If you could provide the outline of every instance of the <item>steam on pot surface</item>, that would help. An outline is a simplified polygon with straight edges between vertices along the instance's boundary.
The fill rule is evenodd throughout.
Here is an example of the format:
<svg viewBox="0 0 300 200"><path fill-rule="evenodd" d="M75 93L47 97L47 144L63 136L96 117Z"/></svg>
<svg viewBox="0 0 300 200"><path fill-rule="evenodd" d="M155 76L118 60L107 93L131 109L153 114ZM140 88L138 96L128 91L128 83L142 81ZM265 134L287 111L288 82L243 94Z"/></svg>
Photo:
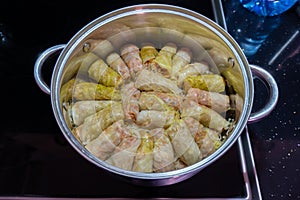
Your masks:
<svg viewBox="0 0 300 200"><path fill-rule="evenodd" d="M204 26L184 17L161 13L141 14L125 16L100 26L83 39L67 61L60 91L60 100L65 121L71 131L77 139L92 155L105 162L116 167L129 171L153 173L171 171L184 168L194 164L204 159L220 148L230 135L238 120L243 108L244 88L242 75L231 51L216 34Z"/></svg>

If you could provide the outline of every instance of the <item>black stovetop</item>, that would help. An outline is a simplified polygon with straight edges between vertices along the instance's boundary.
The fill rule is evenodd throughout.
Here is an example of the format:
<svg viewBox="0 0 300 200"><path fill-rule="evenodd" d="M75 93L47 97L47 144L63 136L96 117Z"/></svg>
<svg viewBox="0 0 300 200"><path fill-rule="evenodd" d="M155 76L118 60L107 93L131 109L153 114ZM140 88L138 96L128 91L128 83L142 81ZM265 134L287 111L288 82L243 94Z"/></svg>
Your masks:
<svg viewBox="0 0 300 200"><path fill-rule="evenodd" d="M56 122L52 110L50 96L42 92L34 80L33 71L34 64L39 54L49 47L59 44L66 44L75 33L92 20L112 10L126 6L142 3L160 3L176 5L196 11L210 18L215 19L212 2L208 0L199 1L187 0L141 1L137 0L127 1L87 1L76 3L69 1L7 1L1 3L0 22L0 68L2 113L0 141L0 197L53 197L58 198L69 197L86 198L90 197L107 198L230 198L248 199L249 195L247 179L251 179L252 193L249 198L259 199L260 188L255 181L257 169L259 181L263 183L261 188L264 199L269 199L289 194L292 199L300 198L298 190L300 181L293 174L299 174L299 167L292 163L299 161L299 112L299 97L294 93L299 83L299 73L296 67L299 62L299 54L288 59L284 62L288 67L277 68L273 66L266 66L279 82L281 96L278 107L270 116L260 122L249 125L249 131L244 130L242 137L228 152L215 162L194 176L182 182L170 186L148 187L134 185L97 167L86 160L73 149L65 139ZM280 46L266 43L258 53L248 60L254 64L261 64L267 62L262 51L267 49L269 44L272 48ZM46 82L50 83L51 75L56 60L54 58L47 63L43 69ZM253 145L254 158L259 168L252 167L251 152L250 138ZM259 105L261 93L257 92L255 102ZM288 12L285 17L296 18L294 12ZM243 155L248 161L245 174ZM276 52L268 50L269 58ZM230 1L223 1L224 7ZM281 46L284 39L280 38ZM289 52L284 52L286 57ZM283 29L286 23L282 23Z"/></svg>

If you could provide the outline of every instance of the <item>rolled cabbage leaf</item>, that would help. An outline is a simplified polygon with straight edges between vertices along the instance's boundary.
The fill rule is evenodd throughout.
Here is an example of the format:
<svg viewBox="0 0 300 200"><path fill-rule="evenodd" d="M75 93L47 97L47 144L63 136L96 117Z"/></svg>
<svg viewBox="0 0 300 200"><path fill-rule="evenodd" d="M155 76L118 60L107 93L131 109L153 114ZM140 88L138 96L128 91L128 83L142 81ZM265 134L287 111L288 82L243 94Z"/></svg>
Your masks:
<svg viewBox="0 0 300 200"><path fill-rule="evenodd" d="M189 129L194 138L194 139L198 146L202 154L203 158L206 157L215 151L221 146L223 142L220 133L212 129L205 127L196 120L194 118L188 117L183 119Z"/></svg>
<svg viewBox="0 0 300 200"><path fill-rule="evenodd" d="M199 62L196 62L185 65L180 71L179 71L176 77L177 77L177 81L179 86L182 86L183 82L186 78L190 76L194 76L204 74L209 74L213 73L209 70L209 66L207 64Z"/></svg>
<svg viewBox="0 0 300 200"><path fill-rule="evenodd" d="M113 87L108 87L101 84L99 84L91 82L81 82L77 84L76 84L72 94L72 97L76 99L77 100L119 100L121 99L121 95L119 90L118 90Z"/></svg>
<svg viewBox="0 0 300 200"><path fill-rule="evenodd" d="M130 134L124 136L123 140L121 142L115 149L111 156L106 160L107 163L125 170L132 170L135 156L136 156L138 147L140 146L141 142L141 137L140 135L136 135L138 131L133 131L129 129L128 129Z"/></svg>
<svg viewBox="0 0 300 200"><path fill-rule="evenodd" d="M125 119L135 121L138 113L139 111L139 105L140 91L135 87L133 82L130 82L130 83L123 85L123 87L121 89L122 103L125 116Z"/></svg>
<svg viewBox="0 0 300 200"><path fill-rule="evenodd" d="M242 112L243 108L244 101L243 101L242 97L237 94L232 94L231 96L230 94L231 106L234 110L235 108L235 117L236 119L234 120L237 120L240 116Z"/></svg>
<svg viewBox="0 0 300 200"><path fill-rule="evenodd" d="M109 66L119 74L122 78L122 79L126 80L130 78L130 74L129 70L127 66L123 60L118 53L114 52L113 52L107 56L106 61Z"/></svg>
<svg viewBox="0 0 300 200"><path fill-rule="evenodd" d="M221 74L226 78L227 84L228 86L233 88L236 93L241 97L244 98L244 85L243 78L242 74L237 67L230 67L225 70L223 70Z"/></svg>
<svg viewBox="0 0 300 200"><path fill-rule="evenodd" d="M177 85L175 82L167 78L166 78L159 73L144 69L139 73L135 82L135 86L139 89L145 91L146 91L167 92L168 94L168 92L176 94L180 94L183 92L182 91Z"/></svg>
<svg viewBox="0 0 300 200"><path fill-rule="evenodd" d="M62 85L60 92L60 100L61 104L63 102L67 102L71 100L72 100L73 91L76 84L83 82L85 82L85 81L79 78L72 78Z"/></svg>
<svg viewBox="0 0 300 200"><path fill-rule="evenodd" d="M99 136L102 132L104 130L113 123L119 120L124 119L124 114L123 109L121 103L118 102L112 106L109 106L86 118L82 124L74 129L74 131L76 135L81 141L84 145Z"/></svg>
<svg viewBox="0 0 300 200"><path fill-rule="evenodd" d="M174 55L176 54L177 48L176 44L172 43L167 43L158 53L154 61L156 64L157 65L153 65L154 69L152 69L160 73L164 76L166 77L170 77L172 68L172 60Z"/></svg>
<svg viewBox="0 0 300 200"><path fill-rule="evenodd" d="M140 53L142 60L143 64L147 66L148 68L152 64L158 53L157 49L152 45L154 44L144 44L142 48L141 49Z"/></svg>
<svg viewBox="0 0 300 200"><path fill-rule="evenodd" d="M143 130L140 131L141 139L141 143L137 150L133 165L133 171L142 172L153 172L153 154L154 142L152 137L147 131Z"/></svg>
<svg viewBox="0 0 300 200"><path fill-rule="evenodd" d="M113 101L107 100L87 100L85 101L78 101L74 103L71 107L71 115L74 125L78 126L83 123L85 118L109 106L113 106L113 104L117 102Z"/></svg>
<svg viewBox="0 0 300 200"><path fill-rule="evenodd" d="M79 76L80 75L86 75L89 68L92 63L99 58L98 56L91 52L87 52L89 53L84 53L80 55L73 56L67 64L66 69L67 69L65 74L64 76L65 80L68 80L72 78L77 72Z"/></svg>
<svg viewBox="0 0 300 200"><path fill-rule="evenodd" d="M206 157L215 151L221 146L223 142L221 139L220 133L212 129L205 127L201 124L200 124L199 128L195 135L195 141L199 147L200 151L201 150L203 157Z"/></svg>
<svg viewBox="0 0 300 200"><path fill-rule="evenodd" d="M150 132L154 139L153 158L153 171L156 172L164 172L171 171L175 169L174 163L175 157L174 151L170 140L168 136L163 128L159 128L155 129L152 129Z"/></svg>
<svg viewBox="0 0 300 200"><path fill-rule="evenodd" d="M201 105L191 100L186 100L182 106L181 115L182 118L188 117L192 117L207 127L215 130L219 132L222 132L223 130L227 130L231 127L232 123L232 122L227 121L224 117L212 109L209 108L203 105Z"/></svg>
<svg viewBox="0 0 300 200"><path fill-rule="evenodd" d="M226 112L230 107L230 100L228 95L215 92L211 92L204 90L203 90L196 88L190 88L187 93L186 97L197 102L202 105L204 105L218 112L219 113Z"/></svg>
<svg viewBox="0 0 300 200"><path fill-rule="evenodd" d="M160 98L153 93L147 92L142 92L139 99L139 106L141 110L150 110L165 111L171 108Z"/></svg>
<svg viewBox="0 0 300 200"><path fill-rule="evenodd" d="M112 153L115 149L120 143L124 135L128 134L127 130L124 126L124 120L120 120L115 122L107 128L96 138L87 143L85 147L94 155L100 159L105 160L109 157L110 157Z"/></svg>
<svg viewBox="0 0 300 200"><path fill-rule="evenodd" d="M128 67L131 75L133 78L137 72L141 71L144 67L143 68L142 58L140 57L140 53L139 49L136 45L132 44L127 44L121 47L121 56Z"/></svg>
<svg viewBox="0 0 300 200"><path fill-rule="evenodd" d="M60 102L63 103L61 102L66 102L72 99L72 94L73 90L76 80L77 79L73 78L71 79L64 84L62 85L60 93Z"/></svg>
<svg viewBox="0 0 300 200"><path fill-rule="evenodd" d="M171 138L171 142L173 147L176 154L176 157L181 159L181 161L185 163L187 165L191 165L197 162L202 159L202 154L199 148L190 132L190 131L184 121L185 120L179 119L181 120L176 120L166 131L167 135Z"/></svg>
<svg viewBox="0 0 300 200"><path fill-rule="evenodd" d="M191 88L197 88L213 92L224 92L225 90L225 82L224 78L220 75L216 74L205 74L201 75L195 76L190 76L186 78L185 79L183 85L184 83L184 89L186 92Z"/></svg>
<svg viewBox="0 0 300 200"><path fill-rule="evenodd" d="M179 71L185 66L191 62L192 53L190 49L186 47L182 47L177 51L172 60L171 77L173 79L177 79Z"/></svg>
<svg viewBox="0 0 300 200"><path fill-rule="evenodd" d="M163 111L149 110L143 110L139 112L137 116L136 123L140 126L147 129L162 128L166 128L170 126L174 121L178 114L176 111L172 110Z"/></svg>
<svg viewBox="0 0 300 200"><path fill-rule="evenodd" d="M88 71L89 77L102 84L109 87L117 87L121 85L123 81L122 77L115 71L106 64L103 60L99 58L93 63L91 65Z"/></svg>
<svg viewBox="0 0 300 200"><path fill-rule="evenodd" d="M175 109L175 110L179 110L181 108L183 100L184 100L184 97L180 95L176 95L172 93L155 92L147 92L148 94L152 94L156 96L162 100L169 106Z"/></svg>

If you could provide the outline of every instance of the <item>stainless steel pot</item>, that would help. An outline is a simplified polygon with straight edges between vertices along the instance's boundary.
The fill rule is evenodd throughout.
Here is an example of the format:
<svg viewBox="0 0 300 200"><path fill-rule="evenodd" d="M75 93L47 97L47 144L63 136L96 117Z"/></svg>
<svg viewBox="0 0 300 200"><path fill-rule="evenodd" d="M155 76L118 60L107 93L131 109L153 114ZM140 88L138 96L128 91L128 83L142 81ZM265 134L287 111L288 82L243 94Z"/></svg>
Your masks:
<svg viewBox="0 0 300 200"><path fill-rule="evenodd" d="M141 4L116 10L100 17L89 23L74 35L67 44L57 45L45 50L37 59L34 68L34 76L37 83L41 90L50 95L53 111L58 124L65 137L77 152L90 162L110 172L137 184L156 186L173 184L189 178L211 164L223 155L235 142L240 135L247 123L258 121L268 115L274 108L277 102L278 96L278 90L277 85L272 76L265 70L257 66L249 65L246 58L238 45L234 40L226 31L213 21L198 13L183 8L170 5L158 4ZM105 57L109 51L117 50L126 43L131 42L138 44L146 41L151 41L158 47L168 41L175 41L192 49L193 55L197 55L196 59L206 59L214 68L215 73L218 73L225 69L232 68L236 75L236 86L240 88L238 92L243 99L243 106L235 127L229 137L222 146L210 155L197 163L182 169L167 172L157 173L143 173L123 170L119 168L112 166L97 158L86 149L84 147L72 133L64 117L60 97L61 86L77 73L80 69L68 66L74 56L91 51L95 51L99 57ZM258 77L265 82L269 89L270 94L269 100L263 108L255 113L251 113L254 93L253 75ZM51 55L57 51L61 51L53 71L50 88L45 82L42 75L42 67L46 59Z"/></svg>

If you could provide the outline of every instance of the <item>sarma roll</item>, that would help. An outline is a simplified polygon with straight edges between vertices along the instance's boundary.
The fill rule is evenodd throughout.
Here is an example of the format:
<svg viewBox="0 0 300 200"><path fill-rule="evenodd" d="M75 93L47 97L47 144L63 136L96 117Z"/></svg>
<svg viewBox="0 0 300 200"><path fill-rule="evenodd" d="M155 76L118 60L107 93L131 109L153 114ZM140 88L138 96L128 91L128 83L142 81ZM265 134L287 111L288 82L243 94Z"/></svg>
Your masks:
<svg viewBox="0 0 300 200"><path fill-rule="evenodd" d="M173 147L176 154L176 158L180 158L182 162L183 162L188 165L191 165L197 162L202 159L202 154L199 148L185 123L181 118L180 120L176 120L166 131L167 135L171 138L171 142Z"/></svg>
<svg viewBox="0 0 300 200"><path fill-rule="evenodd" d="M202 124L209 128L211 128L219 132L221 132L224 130L228 130L232 124L232 122L227 121L224 117L212 109L209 108L203 105L201 105L191 100L185 100L183 107L182 105L181 117L183 118L188 117L192 117L197 120Z"/></svg>
<svg viewBox="0 0 300 200"><path fill-rule="evenodd" d="M129 134L125 135L123 139L119 145L117 146L112 154L106 161L108 163L117 167L121 168L125 170L132 170L134 159L137 153L137 150L141 143L141 139L140 135L137 135L137 131L134 131L130 129L127 130L129 130Z"/></svg>
<svg viewBox="0 0 300 200"><path fill-rule="evenodd" d="M122 79L126 80L130 78L130 74L129 70L127 66L123 60L118 53L114 52L113 52L107 56L106 61L109 66L117 72L118 72Z"/></svg>
<svg viewBox="0 0 300 200"><path fill-rule="evenodd" d="M120 120L115 122L107 128L96 138L87 143L85 147L92 153L97 157L102 160L106 160L109 156L110 157L115 148L119 145L123 137L127 134L127 130L124 126L124 120Z"/></svg>
<svg viewBox="0 0 300 200"><path fill-rule="evenodd" d="M73 90L72 97L77 100L119 100L121 99L121 95L119 90L118 90L113 87L108 87L101 84L99 84L91 82L81 82L77 84L76 84Z"/></svg>
<svg viewBox="0 0 300 200"><path fill-rule="evenodd" d="M82 124L74 129L75 133L84 145L99 136L102 132L104 130L109 126L116 121L123 119L124 119L124 114L123 109L121 103L116 103L115 105L111 106L109 106L86 118Z"/></svg>
<svg viewBox="0 0 300 200"><path fill-rule="evenodd" d="M164 172L171 171L175 169L174 163L175 159L176 161L174 151L170 140L168 136L163 128L158 128L156 129L152 129L150 132L154 139L153 160L153 171L156 172Z"/></svg>
<svg viewBox="0 0 300 200"><path fill-rule="evenodd" d="M91 65L88 71L89 77L93 79L97 82L109 87L118 87L122 84L123 80L120 75L106 64L103 60L99 58L93 63Z"/></svg>
<svg viewBox="0 0 300 200"><path fill-rule="evenodd" d="M152 136L147 132L149 131L143 130L141 129L140 133L141 139L141 143L137 150L133 165L133 171L142 172L153 172L153 154L154 142Z"/></svg>

